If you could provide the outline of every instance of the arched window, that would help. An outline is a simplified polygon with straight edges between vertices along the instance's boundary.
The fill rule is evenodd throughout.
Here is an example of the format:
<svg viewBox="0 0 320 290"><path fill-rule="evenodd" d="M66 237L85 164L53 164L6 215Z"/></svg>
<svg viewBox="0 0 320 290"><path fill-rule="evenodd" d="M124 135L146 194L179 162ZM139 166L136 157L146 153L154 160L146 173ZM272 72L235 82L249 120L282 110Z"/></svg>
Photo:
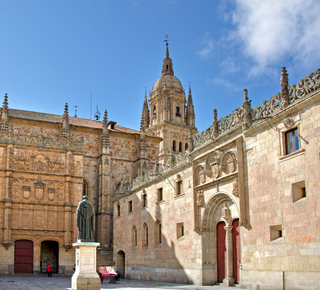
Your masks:
<svg viewBox="0 0 320 290"><path fill-rule="evenodd" d="M175 153L176 149L176 141L174 139L173 143L173 147L172 148Z"/></svg>
<svg viewBox="0 0 320 290"><path fill-rule="evenodd" d="M117 207L117 216L120 217L120 205L118 202Z"/></svg>
<svg viewBox="0 0 320 290"><path fill-rule="evenodd" d="M86 180L83 180L83 197L84 195L88 196L88 184Z"/></svg>
<svg viewBox="0 0 320 290"><path fill-rule="evenodd" d="M135 226L133 226L132 231L132 246L135 247L137 246L137 230Z"/></svg>
<svg viewBox="0 0 320 290"><path fill-rule="evenodd" d="M143 246L148 246L148 227L146 223L144 223L143 228Z"/></svg>
<svg viewBox="0 0 320 290"><path fill-rule="evenodd" d="M185 150L188 150L188 143L185 143Z"/></svg>
<svg viewBox="0 0 320 290"><path fill-rule="evenodd" d="M182 142L179 142L179 152L182 152Z"/></svg>
<svg viewBox="0 0 320 290"><path fill-rule="evenodd" d="M162 229L161 224L159 220L157 220L155 226L155 238L156 244L161 244L162 242Z"/></svg>

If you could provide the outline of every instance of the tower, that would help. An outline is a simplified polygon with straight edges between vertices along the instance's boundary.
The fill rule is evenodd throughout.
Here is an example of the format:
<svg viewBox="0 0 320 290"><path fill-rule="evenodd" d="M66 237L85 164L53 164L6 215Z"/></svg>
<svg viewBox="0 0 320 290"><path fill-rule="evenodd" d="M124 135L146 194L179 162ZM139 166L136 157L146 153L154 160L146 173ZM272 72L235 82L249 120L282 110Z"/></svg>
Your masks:
<svg viewBox="0 0 320 290"><path fill-rule="evenodd" d="M156 135L164 139L160 144L159 162L163 162L166 161L169 155L178 153L187 150L189 147L189 136L197 134L197 129L195 126L195 118L194 109L190 87L189 92L188 103L187 105L185 92L179 79L174 76L173 65L172 60L169 56L168 42L166 40L166 55L163 61L161 77L155 82L149 95L149 125L146 124L146 134ZM147 107L144 103L144 114L148 111Z"/></svg>

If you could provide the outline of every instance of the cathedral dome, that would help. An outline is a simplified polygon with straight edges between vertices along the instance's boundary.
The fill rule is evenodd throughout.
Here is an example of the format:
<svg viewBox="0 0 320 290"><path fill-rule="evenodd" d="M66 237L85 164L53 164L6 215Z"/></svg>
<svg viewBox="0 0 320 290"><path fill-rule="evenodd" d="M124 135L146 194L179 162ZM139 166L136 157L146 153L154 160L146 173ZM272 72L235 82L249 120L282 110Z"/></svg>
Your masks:
<svg viewBox="0 0 320 290"><path fill-rule="evenodd" d="M152 92L163 89L165 87L168 89L180 90L183 91L183 88L179 79L176 77L172 75L168 74L164 74L155 82L152 88Z"/></svg>

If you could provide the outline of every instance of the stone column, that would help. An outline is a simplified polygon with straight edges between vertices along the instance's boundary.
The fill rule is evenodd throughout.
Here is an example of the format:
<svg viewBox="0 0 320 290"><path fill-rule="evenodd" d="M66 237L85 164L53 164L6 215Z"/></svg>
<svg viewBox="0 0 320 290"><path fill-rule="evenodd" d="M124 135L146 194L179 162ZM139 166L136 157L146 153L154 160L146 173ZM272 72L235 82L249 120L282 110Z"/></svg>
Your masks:
<svg viewBox="0 0 320 290"><path fill-rule="evenodd" d="M232 231L233 227L231 226L225 226L224 228L226 231L226 250L227 254L226 261L226 277L223 281L223 286L228 287L234 285L233 270L233 252L232 235Z"/></svg>
<svg viewBox="0 0 320 290"><path fill-rule="evenodd" d="M79 243L72 243L76 250L76 270L72 277L72 290L100 290L101 288L100 278L97 273L96 264L97 266L96 259L96 248L101 244L94 242L77 242Z"/></svg>

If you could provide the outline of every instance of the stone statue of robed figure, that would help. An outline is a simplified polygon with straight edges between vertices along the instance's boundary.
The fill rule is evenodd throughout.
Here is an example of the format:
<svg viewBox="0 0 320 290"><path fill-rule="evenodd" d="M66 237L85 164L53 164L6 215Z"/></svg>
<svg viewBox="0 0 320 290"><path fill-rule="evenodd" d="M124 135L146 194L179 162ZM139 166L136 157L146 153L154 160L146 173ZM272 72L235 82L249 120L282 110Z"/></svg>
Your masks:
<svg viewBox="0 0 320 290"><path fill-rule="evenodd" d="M93 234L93 233L95 229L95 213L93 204L89 201L87 196L85 194L82 201L80 201L77 210L77 226L79 230L78 231L78 241L80 241L85 242L94 241Z"/></svg>

